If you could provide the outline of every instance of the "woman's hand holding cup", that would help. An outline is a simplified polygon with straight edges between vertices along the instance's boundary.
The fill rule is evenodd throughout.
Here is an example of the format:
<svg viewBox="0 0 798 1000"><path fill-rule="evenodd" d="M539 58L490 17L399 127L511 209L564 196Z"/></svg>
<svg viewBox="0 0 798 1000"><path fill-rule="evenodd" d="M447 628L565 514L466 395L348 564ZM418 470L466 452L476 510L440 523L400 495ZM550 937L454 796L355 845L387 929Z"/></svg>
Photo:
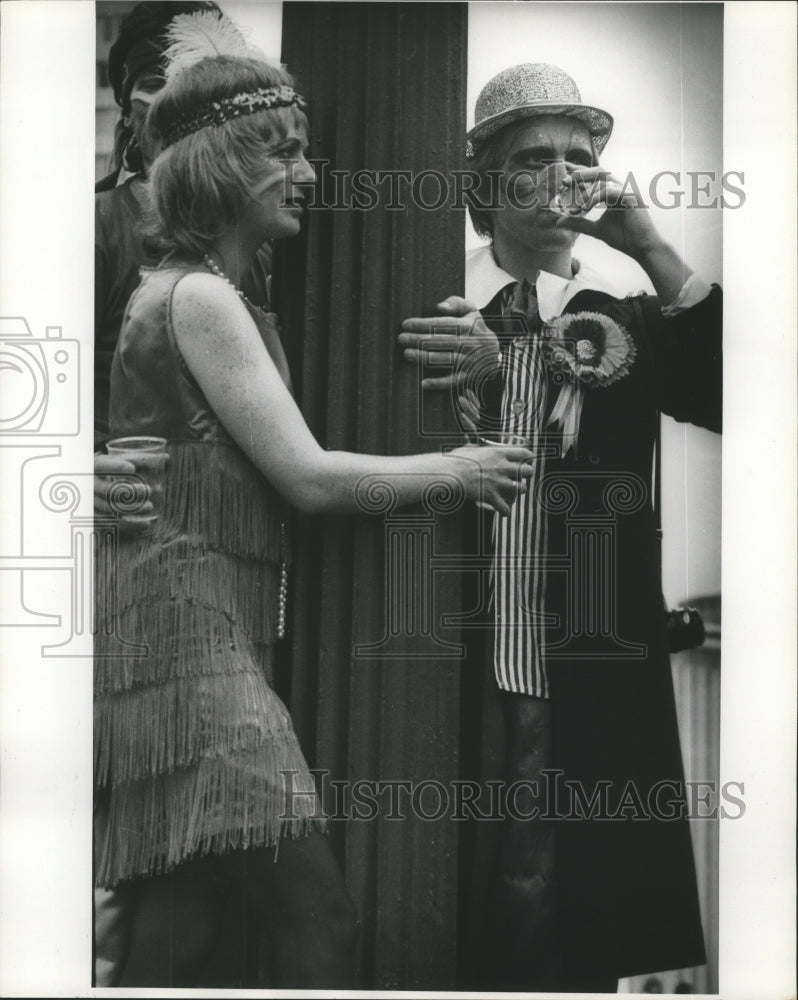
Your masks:
<svg viewBox="0 0 798 1000"><path fill-rule="evenodd" d="M151 437L116 438L106 445L108 455L95 455L95 472L94 503L96 516L117 515L121 529L128 533L140 533L152 528L163 508L163 474L168 458L165 438ZM120 495L120 486L125 483L124 495Z"/></svg>
<svg viewBox="0 0 798 1000"><path fill-rule="evenodd" d="M526 492L529 479L533 473L531 462L534 456L530 449L520 444L505 443L480 445L471 444L449 451L448 456L462 461L465 472L463 480L467 498L487 509L491 509L505 516L509 514L512 505L520 493Z"/></svg>

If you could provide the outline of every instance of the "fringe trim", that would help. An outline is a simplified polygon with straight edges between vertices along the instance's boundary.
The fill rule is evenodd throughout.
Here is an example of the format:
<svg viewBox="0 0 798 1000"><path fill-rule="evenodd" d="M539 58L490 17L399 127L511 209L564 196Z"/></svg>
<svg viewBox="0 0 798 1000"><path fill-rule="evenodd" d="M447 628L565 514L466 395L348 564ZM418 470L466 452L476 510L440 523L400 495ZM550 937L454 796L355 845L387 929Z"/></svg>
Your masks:
<svg viewBox="0 0 798 1000"><path fill-rule="evenodd" d="M109 830L96 884L107 887L134 876L162 873L196 855L274 844L285 833L297 835L323 825L314 787L284 705L268 685L278 616L280 565L291 552L284 537L285 505L241 451L224 442L169 441L162 511L151 534L97 547L97 604L95 676L95 778L99 787L110 788ZM119 640L146 644L147 656L117 656ZM294 785L300 796L287 799L280 771L295 772Z"/></svg>
<svg viewBox="0 0 798 1000"><path fill-rule="evenodd" d="M278 609L272 606L262 625L265 637L254 636L233 621L223 612L202 605L183 603L168 604L168 621L162 621L164 601L141 607L134 607L114 621L118 632L100 631L95 638L94 681L95 696L114 694L151 684L160 684L176 678L259 672L270 684L273 679L273 639ZM118 639L146 645L148 651L138 656L119 656Z"/></svg>
<svg viewBox="0 0 798 1000"><path fill-rule="evenodd" d="M290 547L283 533L285 505L238 448L218 442L169 442L170 461L165 476L164 507L150 534L99 544L96 550L96 652L103 658L114 651L113 637L146 644L155 652L163 647L163 637L194 636L225 628L220 613L258 643L273 641L278 625L281 563L288 559ZM202 613L191 606L208 610L211 624L202 623Z"/></svg>
<svg viewBox="0 0 798 1000"><path fill-rule="evenodd" d="M96 878L96 887L109 889L130 878L163 874L192 857L274 845L282 835L296 836L327 827L312 778L292 732L290 739L276 740L263 747L222 760L204 759L194 769L177 771L148 780L123 785L111 791L107 833ZM284 781L281 771L292 772Z"/></svg>
<svg viewBox="0 0 798 1000"><path fill-rule="evenodd" d="M95 703L94 735L95 781L99 787L111 786L168 773L195 764L202 758L221 757L273 743L297 743L288 711L260 674L244 673L175 679L159 685L97 699Z"/></svg>
<svg viewBox="0 0 798 1000"><path fill-rule="evenodd" d="M128 562L120 567L121 571L113 574L112 584L117 614L149 601L159 601L168 608L167 601L192 601L225 611L234 620L249 622L254 626L269 609L270 602L276 604L279 591L280 568L278 563L256 562L207 551L181 542L143 551L138 555L123 551L119 555Z"/></svg>
<svg viewBox="0 0 798 1000"><path fill-rule="evenodd" d="M288 507L238 447L220 442L201 442L170 440L168 444L169 461L165 475L164 510L153 536L164 542L186 536L195 537L211 548L246 558L266 559L278 563L288 558L288 551L283 552L280 527L287 519Z"/></svg>

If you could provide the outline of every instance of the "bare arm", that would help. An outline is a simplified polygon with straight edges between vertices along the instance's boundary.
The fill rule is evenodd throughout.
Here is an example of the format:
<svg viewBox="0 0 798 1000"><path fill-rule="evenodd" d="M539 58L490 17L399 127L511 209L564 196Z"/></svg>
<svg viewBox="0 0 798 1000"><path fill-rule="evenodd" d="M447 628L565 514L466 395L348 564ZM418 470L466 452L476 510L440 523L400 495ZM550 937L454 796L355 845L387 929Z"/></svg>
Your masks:
<svg viewBox="0 0 798 1000"><path fill-rule="evenodd" d="M504 514L531 470L520 463L532 457L525 449L460 448L444 456L437 454L391 457L324 451L313 437L242 303L230 288L213 276L193 273L180 280L174 292L172 316L177 344L190 370L225 429L275 488L289 502L304 512L345 513L358 511L356 487L367 475L389 478L401 505L419 500L428 486L441 480L443 474L456 475L470 500L482 499Z"/></svg>

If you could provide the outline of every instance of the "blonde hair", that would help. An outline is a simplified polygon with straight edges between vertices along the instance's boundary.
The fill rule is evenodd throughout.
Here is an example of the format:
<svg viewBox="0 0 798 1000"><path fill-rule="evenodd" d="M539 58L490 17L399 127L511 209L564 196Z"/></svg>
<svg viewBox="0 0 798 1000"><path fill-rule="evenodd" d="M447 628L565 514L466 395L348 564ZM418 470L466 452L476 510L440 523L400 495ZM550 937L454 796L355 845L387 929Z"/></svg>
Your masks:
<svg viewBox="0 0 798 1000"><path fill-rule="evenodd" d="M149 239L160 251L177 250L191 256L201 256L209 251L222 232L236 221L251 200L263 175L264 157L287 136L291 127L305 126L305 115L295 106L266 109L203 128L173 143L159 154L149 174L154 223ZM216 101L261 88L294 85L287 70L252 58L221 56L202 60L176 76L154 100L149 118L157 134L166 134L181 120L190 119L202 108Z"/></svg>

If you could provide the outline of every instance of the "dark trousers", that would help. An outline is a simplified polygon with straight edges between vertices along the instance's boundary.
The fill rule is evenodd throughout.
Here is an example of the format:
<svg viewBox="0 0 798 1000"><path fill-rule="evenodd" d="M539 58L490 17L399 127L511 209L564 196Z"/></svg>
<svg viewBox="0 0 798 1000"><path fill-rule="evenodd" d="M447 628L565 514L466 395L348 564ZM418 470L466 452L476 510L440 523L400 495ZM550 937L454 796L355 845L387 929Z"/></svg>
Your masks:
<svg viewBox="0 0 798 1000"><path fill-rule="evenodd" d="M593 975L569 971L568 941L563 939L558 919L556 865L556 823L546 812L544 771L551 767L551 706L548 701L522 694L501 692L504 721L507 799L499 866L489 913L487 958L491 967L488 989L563 992L617 992L617 977L605 973Z"/></svg>

